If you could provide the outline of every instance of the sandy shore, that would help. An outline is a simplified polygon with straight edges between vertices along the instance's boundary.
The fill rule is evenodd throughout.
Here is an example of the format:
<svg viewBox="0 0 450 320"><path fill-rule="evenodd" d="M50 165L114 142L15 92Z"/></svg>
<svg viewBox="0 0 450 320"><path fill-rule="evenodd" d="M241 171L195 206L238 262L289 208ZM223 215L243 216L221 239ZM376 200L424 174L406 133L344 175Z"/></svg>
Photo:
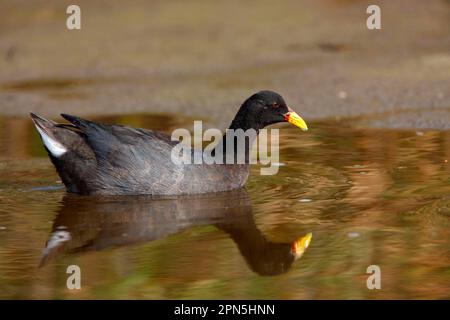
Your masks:
<svg viewBox="0 0 450 320"><path fill-rule="evenodd" d="M56 116L61 112L83 115L116 114L142 112L164 112L179 113L206 120L220 127L226 126L243 100L258 89L270 89L280 92L292 107L308 120L341 117L354 117L354 121L368 126L449 129L450 123L450 2L441 0L429 1L412 0L376 1L382 9L382 30L372 32L365 27L367 1L226 1L215 3L208 1L134 1L125 5L122 1L78 1L82 11L82 30L70 31L65 28L66 4L60 1L27 1L5 0L0 3L0 115L25 116L31 111L48 116Z"/></svg>

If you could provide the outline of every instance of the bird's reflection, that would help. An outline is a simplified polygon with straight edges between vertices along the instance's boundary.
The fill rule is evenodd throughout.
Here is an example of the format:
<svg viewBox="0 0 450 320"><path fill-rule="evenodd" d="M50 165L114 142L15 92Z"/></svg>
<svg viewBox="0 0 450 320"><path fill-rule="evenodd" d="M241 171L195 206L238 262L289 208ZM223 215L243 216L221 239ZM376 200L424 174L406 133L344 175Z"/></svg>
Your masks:
<svg viewBox="0 0 450 320"><path fill-rule="evenodd" d="M117 197L97 198L66 195L63 201L63 205L53 224L53 228L43 252L41 266L45 265L48 261L65 252L71 253L102 249L119 246L123 246L155 240L195 226L204 225L213 225L227 233L236 244L251 269L261 275L274 275L286 272L295 260L299 258L310 243L311 233L289 243L276 243L268 241L256 226L253 216L250 198L244 190L240 190L212 195L205 195L192 197L179 197L168 199L158 199L146 197Z"/></svg>

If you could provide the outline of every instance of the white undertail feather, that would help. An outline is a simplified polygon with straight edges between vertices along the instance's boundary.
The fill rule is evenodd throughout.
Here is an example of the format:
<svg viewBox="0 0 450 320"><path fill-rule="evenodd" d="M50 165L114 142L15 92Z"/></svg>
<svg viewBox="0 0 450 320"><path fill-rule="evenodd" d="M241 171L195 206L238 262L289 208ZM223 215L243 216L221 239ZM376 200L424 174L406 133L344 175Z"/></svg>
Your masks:
<svg viewBox="0 0 450 320"><path fill-rule="evenodd" d="M67 150L62 144L55 140L51 138L41 129L37 126L36 127L42 139L44 144L49 151L53 156L58 157L62 156L63 154L67 152Z"/></svg>

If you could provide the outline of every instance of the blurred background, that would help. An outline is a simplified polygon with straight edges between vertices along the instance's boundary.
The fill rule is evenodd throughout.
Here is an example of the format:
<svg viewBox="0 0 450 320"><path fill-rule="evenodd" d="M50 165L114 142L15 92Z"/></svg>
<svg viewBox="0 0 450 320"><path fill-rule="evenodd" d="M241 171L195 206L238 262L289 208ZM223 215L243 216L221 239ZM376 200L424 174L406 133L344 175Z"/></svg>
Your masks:
<svg viewBox="0 0 450 320"><path fill-rule="evenodd" d="M183 298L324 299L450 299L450 130L450 94L450 0L390 0L382 1L336 0L156 1L80 0L82 30L66 29L66 9L73 1L49 0L0 0L0 298L65 299ZM305 118L311 130L304 134L287 126L280 130L280 170L276 176L259 176L259 166L253 166L245 198L215 198L205 201L164 203L131 201L107 202L68 197L27 114L31 111L57 120L62 111L103 121L170 132L177 127L191 128L194 119L224 130L244 99L260 89L275 89ZM66 267L73 263L82 269L82 290L71 290L66 288ZM366 268L372 264L381 265L382 290L368 290ZM367 30L367 7L370 3L380 5L382 30ZM290 252L292 242L310 232L313 240L303 255ZM57 238L60 231L70 234L70 241Z"/></svg>
<svg viewBox="0 0 450 320"><path fill-rule="evenodd" d="M201 119L213 119L215 126L226 126L243 100L255 91L268 88L280 92L292 106L308 119L362 115L384 114L382 123L376 118L374 124L395 127L418 127L449 128L450 120L447 110L450 106L450 2L446 0L421 1L417 0L371 1L352 0L210 1L118 1L77 1L82 13L82 29L70 31L66 28L66 9L70 1L47 1L1 0L0 8L0 113L6 115L26 115L30 111L54 117L63 112L83 115L140 112L177 112ZM378 4L381 8L382 30L368 30L366 26L368 4Z"/></svg>

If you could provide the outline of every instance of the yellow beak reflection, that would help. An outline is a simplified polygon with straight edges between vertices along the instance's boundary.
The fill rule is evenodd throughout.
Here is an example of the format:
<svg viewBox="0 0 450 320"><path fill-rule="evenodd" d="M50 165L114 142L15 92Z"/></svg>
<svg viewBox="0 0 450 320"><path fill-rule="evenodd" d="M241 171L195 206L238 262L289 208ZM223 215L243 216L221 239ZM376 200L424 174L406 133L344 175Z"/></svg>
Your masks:
<svg viewBox="0 0 450 320"><path fill-rule="evenodd" d="M305 235L305 236L298 239L292 243L291 248L291 252L295 255L295 259L297 259L301 257L310 244L312 239L312 233L309 233Z"/></svg>
<svg viewBox="0 0 450 320"><path fill-rule="evenodd" d="M294 111L290 111L284 115L285 119L285 120L301 129L303 131L307 131L308 129L306 122L295 112Z"/></svg>

